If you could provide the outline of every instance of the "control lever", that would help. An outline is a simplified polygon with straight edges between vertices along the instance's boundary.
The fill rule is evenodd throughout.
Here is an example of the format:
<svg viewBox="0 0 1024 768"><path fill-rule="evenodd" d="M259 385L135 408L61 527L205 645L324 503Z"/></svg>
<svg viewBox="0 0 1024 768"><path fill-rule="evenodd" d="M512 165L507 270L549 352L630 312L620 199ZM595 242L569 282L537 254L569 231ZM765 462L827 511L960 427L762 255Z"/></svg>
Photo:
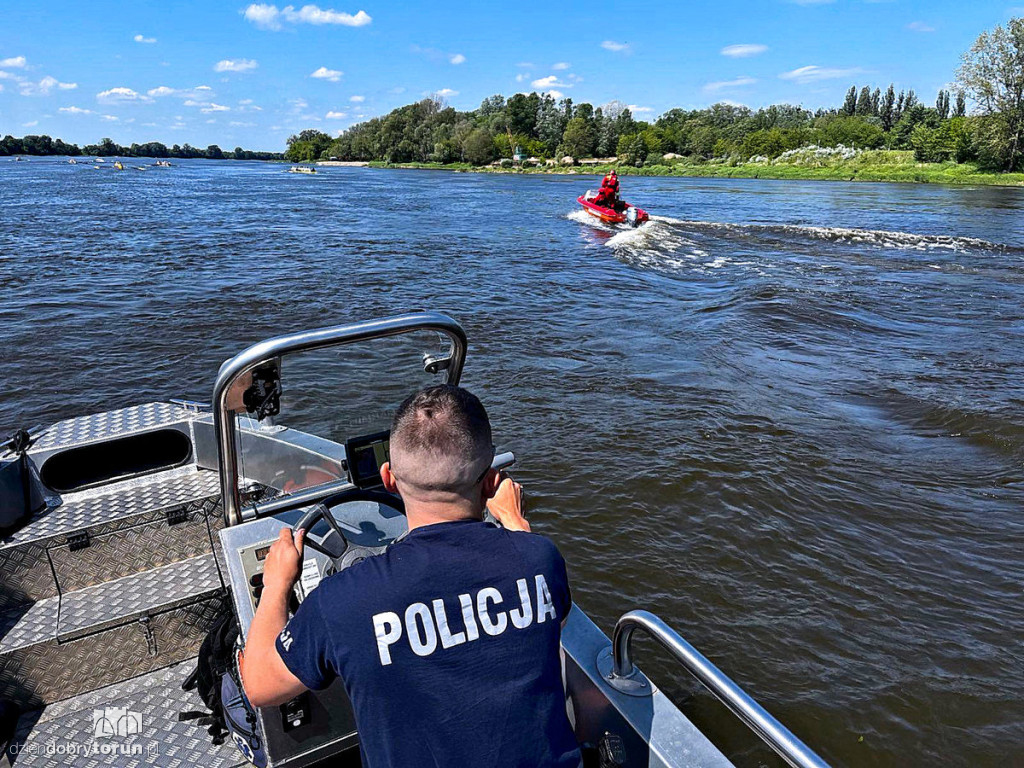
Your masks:
<svg viewBox="0 0 1024 768"><path fill-rule="evenodd" d="M515 464L516 460L515 454L510 451L495 455L491 465L492 469L501 470L505 469Z"/></svg>

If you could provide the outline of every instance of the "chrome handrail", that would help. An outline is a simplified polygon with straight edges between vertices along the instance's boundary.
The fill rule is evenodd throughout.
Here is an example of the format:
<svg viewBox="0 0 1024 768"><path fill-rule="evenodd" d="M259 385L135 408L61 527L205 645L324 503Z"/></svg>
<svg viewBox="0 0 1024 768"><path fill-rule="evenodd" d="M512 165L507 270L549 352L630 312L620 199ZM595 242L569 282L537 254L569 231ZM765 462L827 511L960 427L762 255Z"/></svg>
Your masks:
<svg viewBox="0 0 1024 768"><path fill-rule="evenodd" d="M434 312L417 312L383 319L334 326L276 337L255 344L224 363L221 367L214 387L212 401L215 431L217 436L218 458L225 527L241 523L241 504L238 486L238 464L234 412L228 407L227 398L232 384L242 375L283 355L349 344L421 330L443 333L453 342L451 357L447 365L447 381L455 385L459 382L466 357L467 341L464 330L456 321L446 315Z"/></svg>
<svg viewBox="0 0 1024 768"><path fill-rule="evenodd" d="M663 647L769 746L794 768L829 768L825 762L696 649L654 614L641 610L634 610L623 615L616 624L612 639L612 680L635 677L637 672L632 661L632 639L636 629L642 629Z"/></svg>

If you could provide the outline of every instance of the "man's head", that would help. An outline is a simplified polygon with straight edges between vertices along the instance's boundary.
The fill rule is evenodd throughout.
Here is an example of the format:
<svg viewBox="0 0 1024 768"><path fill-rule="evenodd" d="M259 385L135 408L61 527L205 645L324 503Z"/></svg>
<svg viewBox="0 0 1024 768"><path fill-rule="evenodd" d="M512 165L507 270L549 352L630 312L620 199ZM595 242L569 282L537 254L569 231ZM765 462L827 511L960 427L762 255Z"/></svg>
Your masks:
<svg viewBox="0 0 1024 768"><path fill-rule="evenodd" d="M401 404L393 420L390 442L390 461L380 469L385 486L390 490L401 494L407 505L455 505L474 514L480 514L486 501L493 494L498 473L489 469L494 455L491 428L487 414L480 400L465 389L451 385L430 386L412 395Z"/></svg>
<svg viewBox="0 0 1024 768"><path fill-rule="evenodd" d="M614 169L612 169L610 173L611 176L613 177L617 177L617 171Z"/></svg>

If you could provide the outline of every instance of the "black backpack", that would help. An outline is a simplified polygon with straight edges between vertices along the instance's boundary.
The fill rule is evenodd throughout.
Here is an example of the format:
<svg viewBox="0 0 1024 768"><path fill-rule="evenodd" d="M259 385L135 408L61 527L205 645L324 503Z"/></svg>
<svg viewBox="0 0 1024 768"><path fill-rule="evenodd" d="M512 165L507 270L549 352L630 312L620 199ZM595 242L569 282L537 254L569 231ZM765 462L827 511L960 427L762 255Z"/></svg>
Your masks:
<svg viewBox="0 0 1024 768"><path fill-rule="evenodd" d="M221 702L221 678L233 664L233 656L238 635L238 627L230 610L225 610L218 618L200 646L196 668L181 686L183 690L197 692L209 711L189 711L179 713L179 721L195 720L197 725L206 726L215 746L222 744L227 733Z"/></svg>
<svg viewBox="0 0 1024 768"><path fill-rule="evenodd" d="M235 616L226 608L215 622L200 647L196 668L181 686L183 690L197 692L209 711L188 711L179 713L179 721L194 720L197 725L206 727L214 745L222 745L230 734L236 747L248 761L262 768L266 763L255 712L241 693L242 688L237 676L236 658L239 632Z"/></svg>

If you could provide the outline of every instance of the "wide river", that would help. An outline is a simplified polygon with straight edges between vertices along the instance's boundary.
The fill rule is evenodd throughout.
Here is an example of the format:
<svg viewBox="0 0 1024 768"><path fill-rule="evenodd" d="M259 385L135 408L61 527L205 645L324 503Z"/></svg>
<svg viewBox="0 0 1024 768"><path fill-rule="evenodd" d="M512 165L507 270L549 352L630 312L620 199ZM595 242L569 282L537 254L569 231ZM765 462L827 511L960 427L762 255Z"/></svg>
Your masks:
<svg viewBox="0 0 1024 768"><path fill-rule="evenodd" d="M15 163L0 161L0 431L172 396L207 400L219 363L251 342L276 333L419 308L443 309L465 324L471 343L465 381L489 406L501 446L517 451L536 529L553 537L567 556L576 600L606 631L628 609L643 607L661 615L821 754L838 765L1024 766L1024 189L685 179L623 179L624 195L657 215L636 233L600 229L575 212L575 197L597 181L590 177L512 176L333 168L307 178L268 164L194 161L163 170L118 173L44 159ZM646 640L637 649L641 664L728 753L744 765L778 764L732 717Z"/></svg>

